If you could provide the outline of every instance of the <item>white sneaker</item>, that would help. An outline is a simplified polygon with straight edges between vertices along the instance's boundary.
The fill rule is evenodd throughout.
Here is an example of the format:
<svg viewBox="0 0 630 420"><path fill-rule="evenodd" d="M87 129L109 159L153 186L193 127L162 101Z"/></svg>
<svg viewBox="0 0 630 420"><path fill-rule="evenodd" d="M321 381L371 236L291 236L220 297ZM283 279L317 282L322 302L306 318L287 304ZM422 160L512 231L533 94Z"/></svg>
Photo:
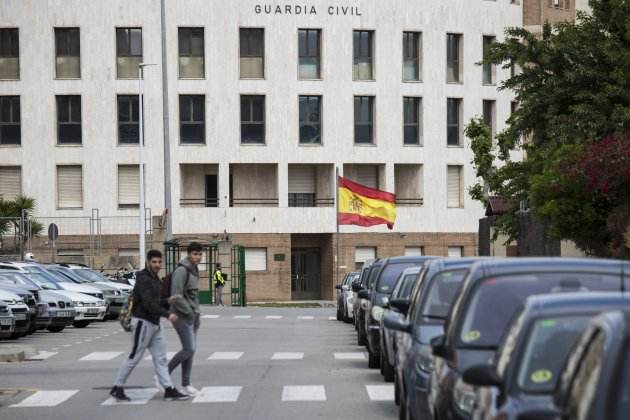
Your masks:
<svg viewBox="0 0 630 420"><path fill-rule="evenodd" d="M157 375L154 375L153 377L156 388L161 392L164 392L165 390L163 386L160 383Z"/></svg>
<svg viewBox="0 0 630 420"><path fill-rule="evenodd" d="M187 394L191 396L197 396L195 395L199 394L199 390L190 385L188 386L182 387L182 391Z"/></svg>

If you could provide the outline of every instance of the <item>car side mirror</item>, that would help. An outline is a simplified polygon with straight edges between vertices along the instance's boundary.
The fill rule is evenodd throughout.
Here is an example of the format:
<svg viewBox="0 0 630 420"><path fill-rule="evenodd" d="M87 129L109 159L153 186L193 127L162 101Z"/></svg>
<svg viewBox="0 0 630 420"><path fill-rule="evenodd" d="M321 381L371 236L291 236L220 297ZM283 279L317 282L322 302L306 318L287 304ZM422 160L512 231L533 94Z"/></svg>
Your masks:
<svg viewBox="0 0 630 420"><path fill-rule="evenodd" d="M360 283L352 283L352 291L355 292L359 292L361 290L361 286Z"/></svg>
<svg viewBox="0 0 630 420"><path fill-rule="evenodd" d="M561 420L562 416L562 413L556 409L550 408L535 408L524 412L518 415L517 420Z"/></svg>
<svg viewBox="0 0 630 420"><path fill-rule="evenodd" d="M409 299L403 298L397 298L389 300L389 303L392 308L394 308L400 312L404 314L408 313L410 303Z"/></svg>
<svg viewBox="0 0 630 420"><path fill-rule="evenodd" d="M448 359L449 353L446 346L446 339L445 335L441 335L433 338L430 342L432 349L433 355L444 359Z"/></svg>
<svg viewBox="0 0 630 420"><path fill-rule="evenodd" d="M371 297L369 291L366 289L362 289L358 292L358 296L360 299L364 299L369 300Z"/></svg>
<svg viewBox="0 0 630 420"><path fill-rule="evenodd" d="M349 289L349 286L347 285L343 285L341 288L341 290L346 291L350 290Z"/></svg>
<svg viewBox="0 0 630 420"><path fill-rule="evenodd" d="M496 370L495 366L484 364L475 365L464 371L462 379L467 383L474 386L491 386L500 387L502 384L502 380Z"/></svg>
<svg viewBox="0 0 630 420"><path fill-rule="evenodd" d="M337 285L336 284L335 289L339 290L342 290L342 286L340 285Z"/></svg>
<svg viewBox="0 0 630 420"><path fill-rule="evenodd" d="M398 313L392 312L385 312L384 319L383 318L385 327L395 331L405 332L406 333L411 333L412 329L412 324L406 320L403 316Z"/></svg>

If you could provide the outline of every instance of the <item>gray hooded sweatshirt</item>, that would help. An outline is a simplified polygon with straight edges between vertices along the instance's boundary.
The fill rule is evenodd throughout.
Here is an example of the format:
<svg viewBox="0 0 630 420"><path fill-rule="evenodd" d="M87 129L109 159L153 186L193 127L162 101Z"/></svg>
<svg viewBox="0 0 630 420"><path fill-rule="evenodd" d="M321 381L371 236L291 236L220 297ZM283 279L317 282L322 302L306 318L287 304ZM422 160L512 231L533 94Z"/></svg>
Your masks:
<svg viewBox="0 0 630 420"><path fill-rule="evenodd" d="M198 267L191 263L187 257L181 260L178 266L171 276L171 296L178 296L171 308L178 316L183 318L192 323L199 312L198 286L199 276Z"/></svg>

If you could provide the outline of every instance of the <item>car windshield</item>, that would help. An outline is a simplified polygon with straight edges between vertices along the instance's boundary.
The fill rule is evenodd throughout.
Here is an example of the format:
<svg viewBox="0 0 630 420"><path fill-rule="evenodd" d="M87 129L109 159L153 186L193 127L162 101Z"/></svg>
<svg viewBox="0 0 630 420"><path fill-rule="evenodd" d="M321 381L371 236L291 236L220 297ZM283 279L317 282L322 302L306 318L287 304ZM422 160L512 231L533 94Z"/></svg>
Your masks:
<svg viewBox="0 0 630 420"><path fill-rule="evenodd" d="M387 293L391 294L401 273L406 269L411 267L418 266L422 263L418 262L402 262L400 263L396 263L388 264L382 271L378 278L377 291L381 293Z"/></svg>
<svg viewBox="0 0 630 420"><path fill-rule="evenodd" d="M72 270L72 273L75 274L80 277L85 281L90 282L102 282L105 280L98 273L88 269L75 269L77 270Z"/></svg>
<svg viewBox="0 0 630 420"><path fill-rule="evenodd" d="M73 274L71 271L61 267L56 267L58 268L51 268L50 271L55 272L53 273L58 274L59 277L62 277L67 278L70 282L77 283L89 283L89 281L82 278Z"/></svg>
<svg viewBox="0 0 630 420"><path fill-rule="evenodd" d="M27 273L26 276L34 282L44 289L51 290L61 290L61 287L57 285L54 281L51 280L45 275L41 273Z"/></svg>
<svg viewBox="0 0 630 420"><path fill-rule="evenodd" d="M371 290L373 288L377 278L382 266L379 264L374 264L370 269L368 281L367 288Z"/></svg>
<svg viewBox="0 0 630 420"><path fill-rule="evenodd" d="M550 393L554 390L561 371L570 353L591 317L584 314L584 316L570 316L540 319L536 321L526 341L527 345L521 358L518 370L518 385L524 392L539 393Z"/></svg>
<svg viewBox="0 0 630 420"><path fill-rule="evenodd" d="M497 347L514 314L528 297L533 295L564 292L599 291L620 291L620 277L614 275L585 273L533 273L486 278L472 292L472 297L468 306L463 308L464 314L464 320L460 336L461 344L466 347L477 348Z"/></svg>
<svg viewBox="0 0 630 420"><path fill-rule="evenodd" d="M437 273L433 278L426 292L427 296L423 303L422 312L422 316L439 319L446 319L451 306L456 297L462 282L468 271L467 269L461 269L459 270L445 271Z"/></svg>
<svg viewBox="0 0 630 420"><path fill-rule="evenodd" d="M6 280L6 283L11 282L14 284L32 289L39 289L39 286L26 277L22 273L16 272L0 272L0 279Z"/></svg>
<svg viewBox="0 0 630 420"><path fill-rule="evenodd" d="M417 272L412 274L408 274L404 275L402 279L400 280L400 284L399 288L397 292L397 298L407 299L410 295L413 288L418 277Z"/></svg>

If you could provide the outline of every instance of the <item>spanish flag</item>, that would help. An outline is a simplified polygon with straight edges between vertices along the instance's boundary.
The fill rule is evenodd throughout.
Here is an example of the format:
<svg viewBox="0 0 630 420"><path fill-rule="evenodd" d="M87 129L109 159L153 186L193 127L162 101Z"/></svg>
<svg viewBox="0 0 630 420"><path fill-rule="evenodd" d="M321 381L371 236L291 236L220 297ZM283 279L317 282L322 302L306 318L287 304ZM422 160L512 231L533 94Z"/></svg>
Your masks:
<svg viewBox="0 0 630 420"><path fill-rule="evenodd" d="M396 217L396 200L395 195L390 193L371 188L361 185L342 177L338 177L338 223L341 225L356 225L366 227L383 224L386 224L389 229L393 229Z"/></svg>

